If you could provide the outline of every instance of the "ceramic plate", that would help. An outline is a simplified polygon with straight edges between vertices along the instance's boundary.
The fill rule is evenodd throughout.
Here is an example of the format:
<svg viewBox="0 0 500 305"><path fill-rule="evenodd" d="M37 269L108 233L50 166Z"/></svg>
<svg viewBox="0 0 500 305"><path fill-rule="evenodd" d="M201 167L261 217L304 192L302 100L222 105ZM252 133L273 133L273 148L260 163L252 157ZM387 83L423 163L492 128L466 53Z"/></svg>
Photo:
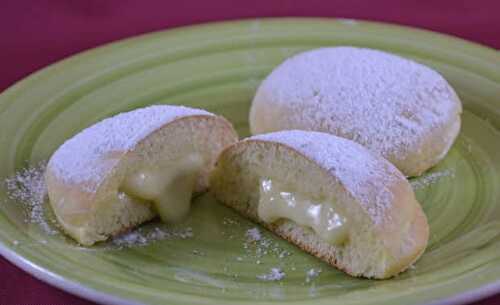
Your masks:
<svg viewBox="0 0 500 305"><path fill-rule="evenodd" d="M421 177L411 181L430 221L431 236L428 250L412 269L393 279L380 281L352 278L285 243L219 205L207 194L194 199L194 213L186 223L177 227L168 227L152 222L127 235L88 249L80 247L60 233L47 206L30 205L10 198L3 183L0 192L0 250L6 258L41 279L70 292L101 303L118 304L244 304L268 303L307 304L448 304L466 302L500 291L500 135L500 54L494 50L447 36L404 27L351 20L317 19L268 19L230 22L189 27L154 33L122 41L79 54L42 70L11 87L0 96L0 178L5 179L23 167L43 162L65 140L83 128L109 115L155 103L178 104L199 107L224 115L233 122L241 137L248 136L247 116L252 97L261 79L286 58L298 52L323 46L350 45L382 49L422 62L440 71L458 92L464 104L463 128L457 141L444 161ZM280 281L264 281L273 268L279 268L286 275Z"/></svg>

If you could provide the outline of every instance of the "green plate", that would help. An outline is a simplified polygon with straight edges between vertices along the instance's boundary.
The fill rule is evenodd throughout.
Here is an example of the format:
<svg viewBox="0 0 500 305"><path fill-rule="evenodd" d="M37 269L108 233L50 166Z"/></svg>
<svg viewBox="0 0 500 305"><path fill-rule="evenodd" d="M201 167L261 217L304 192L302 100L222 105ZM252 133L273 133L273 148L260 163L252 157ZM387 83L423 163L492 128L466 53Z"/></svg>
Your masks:
<svg viewBox="0 0 500 305"><path fill-rule="evenodd" d="M465 106L461 134L445 160L425 175L412 181L419 200L423 205L431 226L431 238L427 251L412 269L393 279L382 281L356 279L345 275L260 229L263 238L255 243L249 242L245 232L255 226L219 205L207 194L194 199L194 213L186 224L176 228L166 227L154 222L127 236L89 249L81 248L59 232L52 222L50 210L27 211L24 203L8 198L5 187L0 190L0 251L6 258L39 278L68 291L98 302L113 304L243 304L265 303L328 304L450 304L473 300L500 291L500 153L500 54L494 50L447 36L404 27L351 20L317 19L263 19L210 24L154 33L118 42L77 55L37 72L0 95L0 178L11 176L17 169L46 159L62 142L83 128L109 115L155 103L181 104L203 108L224 115L232 121L242 137L248 135L247 114L252 97L260 81L272 68L291 55L312 48L335 45L354 45L391 51L429 65L440 71L456 89ZM257 277L269 273L272 268L280 268L287 275L280 281L265 281ZM26 213L45 213L45 227L25 221ZM306 275L311 269L323 271L316 277Z"/></svg>

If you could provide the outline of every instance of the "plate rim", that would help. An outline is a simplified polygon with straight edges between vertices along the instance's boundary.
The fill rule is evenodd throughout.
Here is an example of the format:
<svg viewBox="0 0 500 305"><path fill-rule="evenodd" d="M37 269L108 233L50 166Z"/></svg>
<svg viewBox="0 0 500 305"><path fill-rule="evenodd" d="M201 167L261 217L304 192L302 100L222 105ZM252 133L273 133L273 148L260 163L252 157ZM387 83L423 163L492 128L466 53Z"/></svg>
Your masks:
<svg viewBox="0 0 500 305"><path fill-rule="evenodd" d="M473 48L477 51L487 52L498 55L500 65L500 51L492 47L456 36L427 29L393 23L354 18L318 17L300 17L288 16L286 17L274 17L242 18L220 21L205 22L156 30L115 40L98 45L64 57L28 74L10 85L0 92L0 98L5 95L16 90L27 81L31 80L55 66L73 60L78 57L90 55L98 49L106 48L116 44L142 39L146 39L155 35L169 33L173 34L178 31L187 30L198 30L215 26L256 22L283 21L302 23L323 21L328 22L355 22L362 25L375 26L381 26L434 36L439 39L447 39L459 44L463 44ZM14 265L35 278L54 287L87 300L106 305L148 305L130 298L124 298L111 293L103 292L57 274L33 262L19 254L10 246L0 240L0 255ZM419 305L457 305L476 301L500 293L500 276L496 281L453 295L425 303L419 303Z"/></svg>

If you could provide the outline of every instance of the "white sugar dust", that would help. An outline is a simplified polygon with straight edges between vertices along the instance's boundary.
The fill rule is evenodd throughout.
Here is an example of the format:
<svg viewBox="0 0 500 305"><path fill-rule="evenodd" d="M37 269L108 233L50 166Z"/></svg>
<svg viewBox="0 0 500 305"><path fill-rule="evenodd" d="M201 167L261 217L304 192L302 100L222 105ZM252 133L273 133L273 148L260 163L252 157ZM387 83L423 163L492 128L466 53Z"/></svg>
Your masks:
<svg viewBox="0 0 500 305"><path fill-rule="evenodd" d="M39 164L21 169L12 176L8 178L4 181L9 199L13 200L22 204L27 212L26 222L38 224L43 231L48 234L53 235L59 232L49 224L44 212L44 204L47 198L47 190L44 177L46 162L40 162Z"/></svg>

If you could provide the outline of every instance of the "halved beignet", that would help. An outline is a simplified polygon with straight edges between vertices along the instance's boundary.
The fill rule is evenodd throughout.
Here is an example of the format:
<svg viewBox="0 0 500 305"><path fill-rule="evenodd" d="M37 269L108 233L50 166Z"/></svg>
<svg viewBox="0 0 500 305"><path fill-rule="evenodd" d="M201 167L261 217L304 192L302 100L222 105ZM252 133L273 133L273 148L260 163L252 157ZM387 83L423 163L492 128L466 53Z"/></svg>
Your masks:
<svg viewBox="0 0 500 305"><path fill-rule="evenodd" d="M352 275L382 279L398 274L410 266L424 251L428 240L429 230L426 218L407 180L401 172L386 160L374 154L355 142L324 133L304 131L283 131L251 137L230 146L221 153L211 177L211 190L218 200L254 221L262 224L270 230L301 248Z"/></svg>
<svg viewBox="0 0 500 305"><path fill-rule="evenodd" d="M238 140L236 133L229 122L223 118L202 110L178 106L157 105L119 114L99 122L84 130L65 142L52 156L46 169L46 179L50 203L57 218L64 231L83 245L90 245L135 226L158 215L166 222L175 222L181 220L188 212L192 193L205 190L208 185L208 174L213 168L216 157L224 147Z"/></svg>

